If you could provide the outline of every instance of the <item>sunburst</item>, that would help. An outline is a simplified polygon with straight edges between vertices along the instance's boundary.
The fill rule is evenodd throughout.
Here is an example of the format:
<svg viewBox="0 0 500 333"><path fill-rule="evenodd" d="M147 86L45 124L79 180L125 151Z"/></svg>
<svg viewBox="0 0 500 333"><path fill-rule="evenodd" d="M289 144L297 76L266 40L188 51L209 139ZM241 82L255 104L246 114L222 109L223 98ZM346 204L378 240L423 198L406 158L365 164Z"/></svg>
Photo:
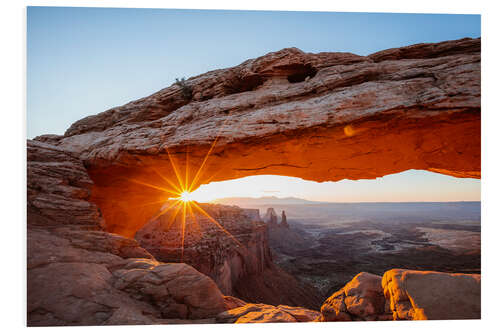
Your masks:
<svg viewBox="0 0 500 333"><path fill-rule="evenodd" d="M137 179L130 179L130 181L140 185L149 187L167 194L170 198L160 210L157 214L153 216L150 220L155 220L168 212L173 212L165 229L170 229L179 213L181 213L181 228L182 232L181 237L181 263L183 260L184 246L186 230L186 218L188 213L193 221L199 226L194 210L200 213L225 233L242 249L244 249L243 245L213 217L208 213L196 202L193 199L192 191L200 185L201 178L210 156L218 142L222 129L229 118L229 115L223 123L209 148L200 165L190 180L189 159L189 150L186 148L184 176L181 171L174 161L173 157L169 149L165 147L171 167L175 176L175 181L165 176L155 168L150 168L168 185L167 187L155 184L151 184ZM206 177L210 181L216 174ZM143 204L144 205L155 204L159 201Z"/></svg>

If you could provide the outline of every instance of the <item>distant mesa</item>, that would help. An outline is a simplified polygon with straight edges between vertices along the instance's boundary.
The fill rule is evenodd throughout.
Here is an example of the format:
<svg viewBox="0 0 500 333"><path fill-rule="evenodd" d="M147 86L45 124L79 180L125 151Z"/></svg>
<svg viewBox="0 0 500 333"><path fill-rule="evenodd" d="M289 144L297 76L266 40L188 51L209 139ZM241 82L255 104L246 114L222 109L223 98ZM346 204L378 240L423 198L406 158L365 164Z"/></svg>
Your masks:
<svg viewBox="0 0 500 333"><path fill-rule="evenodd" d="M290 205L313 204L320 204L326 202L317 201L313 201L300 198L293 197L289 197L281 198L274 196L264 196L259 198L245 197L230 197L217 199L212 202L216 203L230 205L236 205L241 207L263 205L269 205L267 206L276 205Z"/></svg>

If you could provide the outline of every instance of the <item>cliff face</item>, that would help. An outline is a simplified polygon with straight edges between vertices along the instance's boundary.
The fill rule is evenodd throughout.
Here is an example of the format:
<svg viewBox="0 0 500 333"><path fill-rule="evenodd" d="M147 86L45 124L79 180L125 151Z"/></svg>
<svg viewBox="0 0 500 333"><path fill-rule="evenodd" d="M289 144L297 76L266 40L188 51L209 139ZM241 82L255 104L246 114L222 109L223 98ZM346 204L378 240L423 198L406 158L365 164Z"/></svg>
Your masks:
<svg viewBox="0 0 500 333"><path fill-rule="evenodd" d="M191 208L184 221L183 214L169 211L148 223L136 233L135 239L157 259L166 262L184 262L194 267L199 271L211 277L225 295L233 295L248 301L278 305L283 304L318 309L322 301L314 287L299 282L292 276L273 264L268 241L268 226L260 220L259 212L255 209L244 209L234 206L229 206L197 203L209 216Z"/></svg>
<svg viewBox="0 0 500 333"><path fill-rule="evenodd" d="M163 187L171 187L162 177L174 181L175 175L171 162L180 170L189 169L192 175L203 165L199 178L191 181L194 189L205 183L261 174L287 175L317 181L335 181L343 179L368 179L412 169L427 170L460 177L480 178L480 39L464 39L432 44L421 44L383 51L365 57L347 53L305 53L293 47L249 60L235 67L213 71L185 80L193 92L191 99L186 97L179 86L173 85L147 97L81 120L72 125L63 136L45 136L36 138L75 152L83 161L94 184L91 201L98 205L107 223L107 230L132 237L162 205L139 205L168 199L169 194L140 184L147 183Z"/></svg>
<svg viewBox="0 0 500 333"><path fill-rule="evenodd" d="M156 261L150 253L140 246L135 240L103 231L104 222L97 206L87 201L92 183L86 173L82 162L69 152L47 144L35 141L28 141L27 252L27 326L68 325L100 325L169 323L168 318L190 320L211 317L227 309L223 295L211 279L185 264L167 264Z"/></svg>
<svg viewBox="0 0 500 333"><path fill-rule="evenodd" d="M184 224L182 215L169 212L148 223L136 233L135 238L139 243L159 260L166 262L185 262L194 267L201 272L213 278L224 294L229 295L234 295L234 287L243 276L262 273L265 269L270 267L272 262L268 241L267 231L265 224L256 219L259 210L242 209L238 207L206 204L198 204L211 217L208 217L200 212L191 210L187 215Z"/></svg>

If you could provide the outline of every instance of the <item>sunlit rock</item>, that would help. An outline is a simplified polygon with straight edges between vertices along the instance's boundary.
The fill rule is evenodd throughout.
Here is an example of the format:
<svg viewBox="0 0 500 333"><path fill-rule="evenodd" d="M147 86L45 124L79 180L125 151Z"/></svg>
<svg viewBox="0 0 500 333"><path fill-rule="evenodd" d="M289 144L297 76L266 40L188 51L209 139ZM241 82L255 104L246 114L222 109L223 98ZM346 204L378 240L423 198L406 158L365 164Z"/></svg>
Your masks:
<svg viewBox="0 0 500 333"><path fill-rule="evenodd" d="M321 308L321 321L343 321L366 320L388 320L392 319L392 315L386 306L386 301L384 297L384 291L381 284L382 277L369 273L363 272L357 275L341 289L327 299Z"/></svg>
<svg viewBox="0 0 500 333"><path fill-rule="evenodd" d="M220 323L260 323L283 322L309 322L314 321L320 316L319 312L298 307L282 306L283 305L274 306L263 304L253 304L249 303L241 307L231 309L220 314L216 317L216 321Z"/></svg>
<svg viewBox="0 0 500 333"><path fill-rule="evenodd" d="M395 320L417 320L476 319L481 319L481 276L477 274L457 274L426 271L421 271L397 269L392 269L384 274L382 283L385 295L389 302Z"/></svg>
<svg viewBox="0 0 500 333"><path fill-rule="evenodd" d="M175 84L147 97L77 121L61 136L43 136L36 139L71 150L82 159L94 184L91 201L98 205L106 221L107 230L132 237L161 206L160 202L174 196L160 188L173 189L169 182L188 184L192 191L202 184L260 174L284 175L322 182L346 179L370 179L411 169L420 169L460 177L481 178L480 153L481 94L480 87L481 39L465 39L432 44L421 44L382 51L368 56L360 56L349 53L305 53L295 48L289 48L246 61L238 66L213 71L185 80L192 90L192 100L184 98L181 89ZM172 165L176 165L180 178L178 182Z"/></svg>

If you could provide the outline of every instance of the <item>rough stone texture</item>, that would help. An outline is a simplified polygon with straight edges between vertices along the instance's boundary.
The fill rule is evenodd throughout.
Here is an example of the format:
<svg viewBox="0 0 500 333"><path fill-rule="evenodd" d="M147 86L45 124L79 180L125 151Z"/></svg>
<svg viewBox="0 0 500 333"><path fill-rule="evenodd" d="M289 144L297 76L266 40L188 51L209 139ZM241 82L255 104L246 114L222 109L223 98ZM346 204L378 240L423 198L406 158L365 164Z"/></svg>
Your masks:
<svg viewBox="0 0 500 333"><path fill-rule="evenodd" d="M85 170L81 161L69 152L42 142L28 141L27 252L27 322L29 326L130 324L145 324L164 323L167 317L173 316L177 319L192 320L211 317L227 309L223 296L213 281L193 268L184 264L165 264L157 262L148 251L140 247L136 240L103 231L104 222L95 205L87 201L92 183Z"/></svg>
<svg viewBox="0 0 500 333"><path fill-rule="evenodd" d="M135 239L157 259L164 262L184 262L212 278L224 295L232 295L251 302L258 302L277 305L281 304L319 308L322 301L314 288L298 281L293 277L273 264L268 241L268 229L265 223L255 220L257 210L250 210L232 206L196 203L192 203L185 219L182 213L173 208L164 212L161 216L151 221L136 233ZM195 205L203 209L210 218L199 211Z"/></svg>
<svg viewBox="0 0 500 333"><path fill-rule="evenodd" d="M229 310L236 308L241 307L247 304L248 303L238 298L231 296L224 296L224 300L226 308Z"/></svg>
<svg viewBox="0 0 500 333"><path fill-rule="evenodd" d="M391 320L393 316L386 304L386 300L384 297L384 291L381 287L382 277L370 273L362 272L357 275L341 289L326 300L321 308L321 316L320 321L331 321L376 320Z"/></svg>
<svg viewBox="0 0 500 333"><path fill-rule="evenodd" d="M259 274L265 269L271 267L272 263L271 255L268 243L267 229L264 223L252 220L246 210L235 206L216 205L198 203L198 207L204 210L208 217L193 207L186 215L185 221L182 213L173 208L165 212L159 217L151 221L136 233L135 239L157 259L164 262L184 262L194 267L214 280L225 295L234 295L233 287L242 277L254 274Z"/></svg>
<svg viewBox="0 0 500 333"><path fill-rule="evenodd" d="M265 304L254 304L250 303L243 306L231 309L221 313L216 318L217 323L259 323L282 322L308 322L315 321L319 318L320 314L319 312L310 310L304 308L279 305L280 306L273 306Z"/></svg>
<svg viewBox="0 0 500 333"><path fill-rule="evenodd" d="M286 49L249 60L235 67L213 71L185 80L193 92L191 100L184 97L181 88L175 84L150 96L81 120L72 125L63 136L44 136L39 139L75 152L82 158L94 183L91 201L98 204L107 222L107 230L131 237L160 206L151 203L173 196L166 192L138 184L135 180L163 187L171 187L159 174L173 182L176 177L170 162L174 162L180 170L189 169L192 176L202 164L203 169L199 176L184 182L195 188L204 183L261 174L287 175L317 181L335 181L343 179L369 179L410 169L422 169L460 177L480 178L480 39L464 39L434 44L421 44L379 52L365 57L347 53L305 53L295 48ZM210 157L204 163L205 157L210 151Z"/></svg>
<svg viewBox="0 0 500 333"><path fill-rule="evenodd" d="M76 225L92 229L101 230L103 226L103 219L97 206L89 201L92 185L92 181L80 160L69 152L48 144L32 140L27 140L27 208L29 216L28 224L33 226Z"/></svg>
<svg viewBox="0 0 500 333"><path fill-rule="evenodd" d="M477 274L455 274L427 271L418 271L398 269L393 269L384 274L382 283L384 290L385 297L389 300L394 320L418 320L477 319L481 319L481 276Z"/></svg>
<svg viewBox="0 0 500 333"><path fill-rule="evenodd" d="M129 261L123 269L116 270L112 273L116 279L113 284L115 288L126 292L133 298L151 304L160 311L162 318L197 319L214 317L219 313L226 310L224 298L214 281L189 265L178 263L163 264L152 260L142 260L134 259Z"/></svg>

